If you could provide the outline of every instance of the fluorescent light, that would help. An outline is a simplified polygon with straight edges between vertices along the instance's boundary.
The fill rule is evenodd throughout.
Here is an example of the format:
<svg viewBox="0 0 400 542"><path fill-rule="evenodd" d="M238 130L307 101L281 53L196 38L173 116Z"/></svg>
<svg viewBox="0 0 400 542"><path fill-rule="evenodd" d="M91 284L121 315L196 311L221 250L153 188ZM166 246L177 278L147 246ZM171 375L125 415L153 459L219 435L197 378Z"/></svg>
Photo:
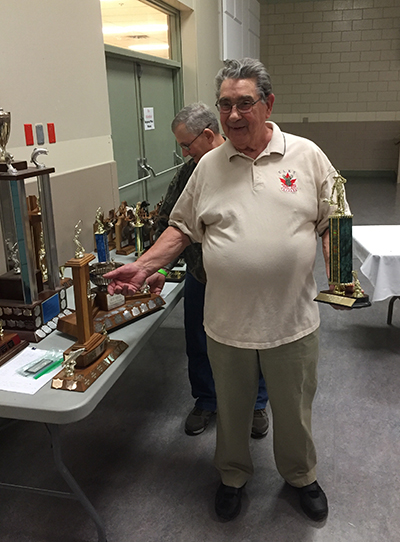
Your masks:
<svg viewBox="0 0 400 542"><path fill-rule="evenodd" d="M121 34L132 33L130 32L141 33L164 32L168 30L168 24L150 24L148 25L141 25L123 26L125 27L119 26L104 26L102 30L104 35Z"/></svg>
<svg viewBox="0 0 400 542"><path fill-rule="evenodd" d="M164 50L169 49L169 45L167 44L142 44L138 45L132 45L128 47L130 50L141 51L149 51Z"/></svg>

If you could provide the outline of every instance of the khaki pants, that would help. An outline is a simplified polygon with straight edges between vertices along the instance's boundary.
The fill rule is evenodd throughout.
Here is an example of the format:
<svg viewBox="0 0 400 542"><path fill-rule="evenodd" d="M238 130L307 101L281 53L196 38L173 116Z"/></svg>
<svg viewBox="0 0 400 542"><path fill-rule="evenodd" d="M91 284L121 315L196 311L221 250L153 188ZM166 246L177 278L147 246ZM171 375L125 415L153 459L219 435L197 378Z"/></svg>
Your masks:
<svg viewBox="0 0 400 542"><path fill-rule="evenodd" d="M226 485L237 487L243 486L253 473L253 466L250 454L249 445L254 405L256 399L260 367L265 379L273 417L273 443L276 466L282 477L290 484L296 487L302 487L311 483L316 479L316 455L311 430L311 415L312 403L317 387L317 370L319 329L300 340L274 348L263 350L240 349L219 343L207 336L208 354L213 372L217 397L217 444L214 463L221 475L222 482Z"/></svg>

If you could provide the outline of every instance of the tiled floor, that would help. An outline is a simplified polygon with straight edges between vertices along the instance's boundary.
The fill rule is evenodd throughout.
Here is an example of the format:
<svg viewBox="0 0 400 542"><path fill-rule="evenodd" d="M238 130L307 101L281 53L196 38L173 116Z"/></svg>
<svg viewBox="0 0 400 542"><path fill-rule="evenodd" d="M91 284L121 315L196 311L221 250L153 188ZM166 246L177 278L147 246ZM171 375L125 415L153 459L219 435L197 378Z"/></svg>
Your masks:
<svg viewBox="0 0 400 542"><path fill-rule="evenodd" d="M274 466L271 434L264 440L251 442L255 471L254 478L247 484L241 516L230 523L220 523L215 516L212 503L219 478L212 464L215 435L215 422L199 437L187 437L183 430L184 419L193 404L187 378L181 303L94 412L82 422L60 428L65 461L105 521L109 542L368 542L399 542L400 536L400 307L395 305L392 327L386 325L387 300L358 311L336 311L326 305L321 305L322 334L318 389L314 411L314 434L319 457L318 478L330 500L329 518L321 525L314 524L303 515L291 489L285 486ZM0 489L0 542L91 542L97 539L94 525L78 503ZM38 423L18 422L3 428L0 434L0 480L66 489L53 470L47 429ZM400 189L391 181L375 179L348 180L347 191L356 224L400 224ZM323 264L319 254L315 274L320 287L325 287ZM360 274L363 287L367 292L372 288Z"/></svg>

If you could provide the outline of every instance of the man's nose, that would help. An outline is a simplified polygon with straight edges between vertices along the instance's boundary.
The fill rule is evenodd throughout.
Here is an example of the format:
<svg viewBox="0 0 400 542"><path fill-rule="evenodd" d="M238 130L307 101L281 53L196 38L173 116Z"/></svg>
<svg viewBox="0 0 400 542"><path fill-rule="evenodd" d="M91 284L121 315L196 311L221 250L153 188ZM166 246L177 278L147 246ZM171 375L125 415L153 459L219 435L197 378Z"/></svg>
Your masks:
<svg viewBox="0 0 400 542"><path fill-rule="evenodd" d="M234 104L233 103L232 108L229 114L229 119L231 120L235 120L242 117L242 116L238 109L237 108L236 104Z"/></svg>
<svg viewBox="0 0 400 542"><path fill-rule="evenodd" d="M190 155L190 153L187 149L183 148L182 147L182 151L183 157L186 157Z"/></svg>

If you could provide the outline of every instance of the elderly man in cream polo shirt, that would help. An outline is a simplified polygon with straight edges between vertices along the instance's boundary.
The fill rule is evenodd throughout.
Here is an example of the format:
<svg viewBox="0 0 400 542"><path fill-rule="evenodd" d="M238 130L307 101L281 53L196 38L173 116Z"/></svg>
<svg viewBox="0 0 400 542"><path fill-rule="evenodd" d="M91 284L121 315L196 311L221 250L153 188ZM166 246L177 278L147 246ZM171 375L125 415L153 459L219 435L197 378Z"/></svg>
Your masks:
<svg viewBox="0 0 400 542"><path fill-rule="evenodd" d="M283 479L298 492L302 509L314 521L326 519L328 512L327 499L316 478L316 454L311 432L311 411L317 383L319 312L315 302L316 286L313 275L318 235L322 237L325 262L329 263L328 217L332 209L326 201L330 194L336 171L322 151L310 141L281 131L277 125L269 121L274 100L270 78L263 65L257 59L228 60L216 77L217 106L227 142L205 155L199 163L171 214L168 228L153 247L136 262L122 267L108 275L113 281L109 287L110 293L136 291L148 276L179 254L191 242L202 242L204 262L208 280L206 289L204 323L218 401L215 463L222 480L216 493L215 508L217 516L229 521L240 513L242 490L254 471L249 449L249 437L260 367L266 381L273 417L273 440L276 466Z"/></svg>

